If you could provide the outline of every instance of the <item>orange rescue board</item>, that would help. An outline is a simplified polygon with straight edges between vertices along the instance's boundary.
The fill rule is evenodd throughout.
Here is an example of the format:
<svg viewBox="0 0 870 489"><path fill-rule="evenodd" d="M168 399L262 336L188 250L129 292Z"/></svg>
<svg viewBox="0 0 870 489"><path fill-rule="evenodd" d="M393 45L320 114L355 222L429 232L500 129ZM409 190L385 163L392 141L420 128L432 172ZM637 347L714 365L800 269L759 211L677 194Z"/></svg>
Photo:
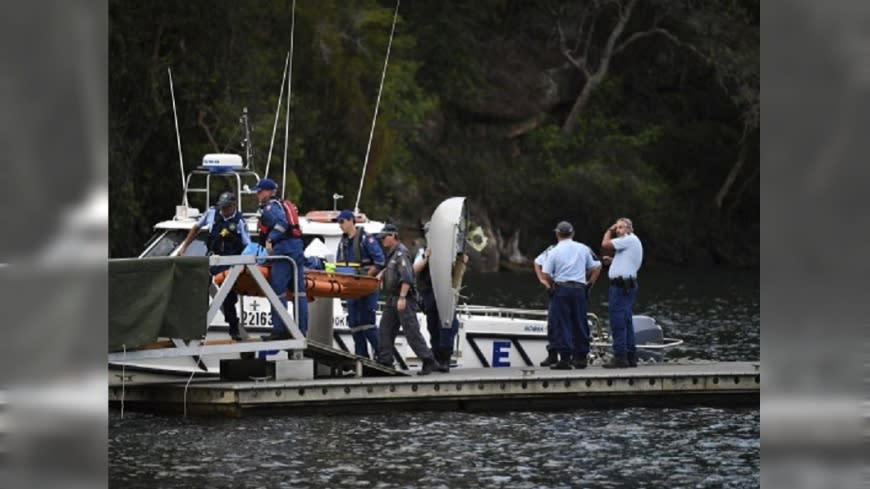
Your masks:
<svg viewBox="0 0 870 489"><path fill-rule="evenodd" d="M306 293L310 299L316 297L329 297L349 299L358 299L378 290L379 282L377 278L364 275L360 275L319 271L308 271L304 273ZM264 296L251 274L245 269L240 275L232 289L239 294L253 296ZM214 276L213 280L216 285L221 285L228 275L229 269ZM270 269L264 266L257 266L268 282Z"/></svg>

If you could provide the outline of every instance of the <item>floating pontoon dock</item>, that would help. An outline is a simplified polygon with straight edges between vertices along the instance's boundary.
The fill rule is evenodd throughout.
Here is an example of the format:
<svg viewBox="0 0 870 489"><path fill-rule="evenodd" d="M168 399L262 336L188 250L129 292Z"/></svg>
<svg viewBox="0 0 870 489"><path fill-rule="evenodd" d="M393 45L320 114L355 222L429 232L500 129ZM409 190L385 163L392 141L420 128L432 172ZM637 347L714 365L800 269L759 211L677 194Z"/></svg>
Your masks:
<svg viewBox="0 0 870 489"><path fill-rule="evenodd" d="M719 406L758 406L760 390L760 372L758 362L727 362L721 363L653 364L627 369L605 369L594 365L582 370L558 371L547 368L509 368L453 369L449 374L437 373L428 376L382 377L351 377L288 381L257 381L231 382L195 377L186 387L187 379L169 380L145 373L128 373L122 383L116 371L111 375L109 389L110 404L127 409L207 415L241 416L257 414L383 411L405 409L485 410L574 408L581 407L714 405Z"/></svg>

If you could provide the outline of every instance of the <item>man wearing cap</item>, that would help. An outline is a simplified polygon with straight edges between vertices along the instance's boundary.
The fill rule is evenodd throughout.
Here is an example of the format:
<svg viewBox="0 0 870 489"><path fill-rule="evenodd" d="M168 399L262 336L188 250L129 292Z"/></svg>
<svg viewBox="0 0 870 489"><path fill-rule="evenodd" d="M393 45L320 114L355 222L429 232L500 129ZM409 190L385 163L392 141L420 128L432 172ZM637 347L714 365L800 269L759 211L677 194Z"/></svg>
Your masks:
<svg viewBox="0 0 870 489"><path fill-rule="evenodd" d="M201 229L208 227L209 235L206 243L208 254L223 255L240 255L245 247L251 242L242 214L237 210L236 197L232 192L227 191L220 194L216 205L210 208L191 229L178 250L177 256L185 255L187 248L197 235ZM222 312L229 326L229 336L236 341L242 339L240 332L238 315L235 305L237 301L237 294L231 290L221 305ZM227 269L227 266L210 267L210 271L213 276Z"/></svg>
<svg viewBox="0 0 870 489"><path fill-rule="evenodd" d="M291 258L296 263L296 278L298 287L299 311L294 314L300 330L304 335L307 331L307 300L305 295L304 274L305 261L303 239L292 237L292 230L282 204L275 197L277 184L270 179L266 178L259 181L253 189L260 204L259 231L261 243L271 255L283 255ZM271 260L270 284L286 309L287 302L286 292L293 273L293 266L285 260ZM271 315L273 327L272 334L263 337L263 341L290 339L291 335L273 306Z"/></svg>
<svg viewBox="0 0 870 489"><path fill-rule="evenodd" d="M568 221L560 221L554 230L558 242L546 256L542 268L546 288L552 292L548 321L552 328L552 349L560 355L559 361L551 365L552 369L565 370L573 368L581 369L586 367L590 344L590 335L587 317L587 304L585 288L592 285L600 273L601 262L595 260L589 247L573 240L574 228Z"/></svg>
<svg viewBox="0 0 870 489"><path fill-rule="evenodd" d="M385 303L379 327L379 346L377 362L392 367L394 342L401 325L409 345L416 355L424 362L418 375L427 375L440 367L422 336L416 314L416 302L413 292L415 278L408 249L398 239L398 227L388 222L378 236L382 240L384 249L387 253L386 266L379 274L381 293Z"/></svg>
<svg viewBox="0 0 870 489"><path fill-rule="evenodd" d="M610 263L608 274L610 285L608 290L609 308L609 315L614 356L610 363L604 365L605 368L616 368L637 367L635 338L632 318L633 314L632 308L636 298L638 289L637 274L642 263L643 253L642 243L634 233L632 221L623 216L605 231L601 244L602 248L616 250L612 260L608 257L604 258L605 263Z"/></svg>
<svg viewBox="0 0 870 489"><path fill-rule="evenodd" d="M355 214L349 210L342 210L335 219L343 232L336 255L336 264L345 266L358 265L360 273L364 273L370 276L376 276L384 266L385 262L383 251L375 238L367 234L363 228L355 226ZM372 345L372 353L376 358L378 350L378 330L376 324L376 309L380 292L376 291L359 299L347 299L347 323L352 332L355 354L368 358L369 354L367 346L367 342Z"/></svg>

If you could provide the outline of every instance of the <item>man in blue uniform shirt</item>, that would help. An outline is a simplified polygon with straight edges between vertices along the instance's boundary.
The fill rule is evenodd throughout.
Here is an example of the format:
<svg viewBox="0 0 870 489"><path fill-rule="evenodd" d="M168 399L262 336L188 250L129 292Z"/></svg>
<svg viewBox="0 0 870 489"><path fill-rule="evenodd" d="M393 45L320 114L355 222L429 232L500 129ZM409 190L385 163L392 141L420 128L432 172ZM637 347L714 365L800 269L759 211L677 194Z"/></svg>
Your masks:
<svg viewBox="0 0 870 489"><path fill-rule="evenodd" d="M359 265L359 272L374 277L384 266L385 261L383 251L380 245L374 237L367 234L364 229L355 225L355 217L353 212L349 210L342 210L335 220L339 225L343 233L336 255L336 265L350 266L354 264ZM373 356L376 356L378 351L378 332L376 324L376 311L379 292L376 291L359 299L347 299L347 323L352 332L355 354L364 357L369 357L367 342L371 344Z"/></svg>
<svg viewBox="0 0 870 489"><path fill-rule="evenodd" d="M633 223L629 218L621 217L605 231L601 244L602 248L616 250L608 274L610 285L608 292L609 304L609 315L613 346L614 356L611 362L603 366L607 368L624 368L637 366L635 337L632 318L633 314L632 308L637 296L638 287L637 276L643 257L643 248L640 240L633 232ZM611 260L605 257L605 263Z"/></svg>
<svg viewBox="0 0 870 489"><path fill-rule="evenodd" d="M223 192L219 197L216 205L210 208L191 229L179 249L176 256L184 256L189 245L203 228L209 228L209 236L206 244L209 254L224 255L240 255L244 249L251 241L242 214L237 210L236 197L232 192ZM236 310L237 294L231 290L220 307L229 327L229 336L235 340L241 340L238 315ZM210 271L214 276L229 267L211 267Z"/></svg>
<svg viewBox="0 0 870 489"><path fill-rule="evenodd" d="M259 232L261 241L270 255L282 255L291 258L296 264L296 278L298 287L299 311L293 311L300 330L304 335L307 331L307 301L304 282L304 244L302 239L292 237L292 230L281 202L275 198L277 183L267 178L259 181L253 189L260 204ZM271 260L270 284L286 309L287 300L286 293L293 275L293 266L285 260ZM271 315L273 327L272 334L263 337L264 341L287 339L292 337L273 305Z"/></svg>
<svg viewBox="0 0 870 489"><path fill-rule="evenodd" d="M558 242L546 256L542 269L548 290L552 291L548 322L553 328L553 348L560 356L560 360L551 366L552 369L565 370L573 368L581 369L587 367L587 358L590 347L590 335L587 317L587 304L585 288L592 285L600 273L601 262L594 259L592 252L586 245L573 240L574 230L572 224L562 220L554 229Z"/></svg>

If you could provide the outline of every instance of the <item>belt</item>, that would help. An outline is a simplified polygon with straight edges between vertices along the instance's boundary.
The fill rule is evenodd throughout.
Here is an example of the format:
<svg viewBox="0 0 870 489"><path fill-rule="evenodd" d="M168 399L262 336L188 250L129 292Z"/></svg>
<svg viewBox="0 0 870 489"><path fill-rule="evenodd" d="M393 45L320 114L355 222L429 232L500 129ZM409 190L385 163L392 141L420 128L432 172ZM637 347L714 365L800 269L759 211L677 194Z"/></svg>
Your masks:
<svg viewBox="0 0 870 489"><path fill-rule="evenodd" d="M574 281L558 282L558 280L555 284L555 285L563 287L572 288L585 288L586 284L580 282Z"/></svg>
<svg viewBox="0 0 870 489"><path fill-rule="evenodd" d="M616 277L610 279L610 284L613 285L623 287L633 287L636 282L636 277Z"/></svg>

